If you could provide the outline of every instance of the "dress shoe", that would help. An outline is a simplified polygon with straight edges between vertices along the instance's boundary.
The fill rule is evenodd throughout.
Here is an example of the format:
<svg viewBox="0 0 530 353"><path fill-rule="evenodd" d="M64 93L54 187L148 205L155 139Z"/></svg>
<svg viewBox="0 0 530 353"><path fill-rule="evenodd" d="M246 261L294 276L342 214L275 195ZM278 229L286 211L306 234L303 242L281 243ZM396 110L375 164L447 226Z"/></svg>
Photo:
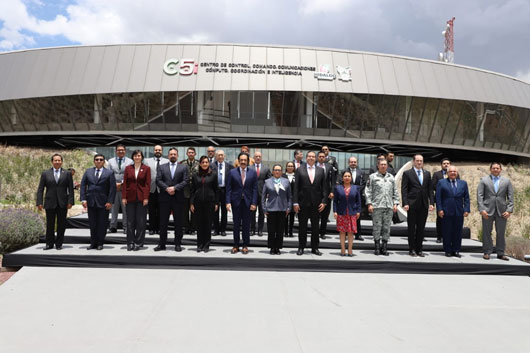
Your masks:
<svg viewBox="0 0 530 353"><path fill-rule="evenodd" d="M127 246L127 251L131 251L134 250L134 245L130 244Z"/></svg>
<svg viewBox="0 0 530 353"><path fill-rule="evenodd" d="M204 247L203 250L204 253L208 253L209 252L209 248L208 247Z"/></svg>
<svg viewBox="0 0 530 353"><path fill-rule="evenodd" d="M164 251L166 250L166 246L164 245L157 245L153 250L156 252L160 251Z"/></svg>
<svg viewBox="0 0 530 353"><path fill-rule="evenodd" d="M222 235L220 236L226 236L226 232L224 231L223 230L220 234Z"/></svg>
<svg viewBox="0 0 530 353"><path fill-rule="evenodd" d="M277 255L281 255L281 253L280 249L276 249L275 255L276 254Z"/></svg>
<svg viewBox="0 0 530 353"><path fill-rule="evenodd" d="M503 255L498 255L497 258L498 259L506 261L509 261L509 258L507 256Z"/></svg>
<svg viewBox="0 0 530 353"><path fill-rule="evenodd" d="M235 254L239 252L239 248L237 247L233 247L231 251L232 254Z"/></svg>
<svg viewBox="0 0 530 353"><path fill-rule="evenodd" d="M251 232L251 236L255 236L256 234L256 233L253 229Z"/></svg>
<svg viewBox="0 0 530 353"><path fill-rule="evenodd" d="M258 234L259 237L262 237L263 236L263 232L261 231L259 231Z"/></svg>
<svg viewBox="0 0 530 353"><path fill-rule="evenodd" d="M483 259L488 260L490 259L490 255L488 254L484 254L483 257Z"/></svg>
<svg viewBox="0 0 530 353"><path fill-rule="evenodd" d="M411 250L413 251L409 251L409 255L412 257L416 257L417 256L415 252L416 251Z"/></svg>
<svg viewBox="0 0 530 353"><path fill-rule="evenodd" d="M355 255L351 254L347 254L348 257L353 257Z"/></svg>
<svg viewBox="0 0 530 353"><path fill-rule="evenodd" d="M192 232L188 233L191 235L195 235L197 233L193 230L190 231Z"/></svg>
<svg viewBox="0 0 530 353"><path fill-rule="evenodd" d="M364 241L364 239L361 234L356 234L355 236L355 240Z"/></svg>
<svg viewBox="0 0 530 353"><path fill-rule="evenodd" d="M313 250L312 249L311 253L317 256L321 256L323 254L317 249Z"/></svg>
<svg viewBox="0 0 530 353"><path fill-rule="evenodd" d="M446 251L445 256L447 257L451 257L451 253L447 253Z"/></svg>
<svg viewBox="0 0 530 353"><path fill-rule="evenodd" d="M56 250L62 250L62 246L56 246Z"/></svg>
<svg viewBox="0 0 530 353"><path fill-rule="evenodd" d="M436 243L442 243L442 240L438 238L436 241Z"/></svg>
<svg viewBox="0 0 530 353"><path fill-rule="evenodd" d="M136 245L135 245L133 249L133 251L139 251L141 247L142 246Z"/></svg>
<svg viewBox="0 0 530 353"><path fill-rule="evenodd" d="M461 258L461 256L459 252L455 252L451 255L454 257Z"/></svg>
<svg viewBox="0 0 530 353"><path fill-rule="evenodd" d="M297 253L295 253L299 256L303 255L304 254L304 250L302 249L298 249Z"/></svg>
<svg viewBox="0 0 530 353"><path fill-rule="evenodd" d="M87 247L87 251L88 250L96 249L96 246L94 245L89 245L91 246Z"/></svg>
<svg viewBox="0 0 530 353"><path fill-rule="evenodd" d="M326 239L326 235L325 234L321 234L323 235L320 235L320 239L325 240Z"/></svg>
<svg viewBox="0 0 530 353"><path fill-rule="evenodd" d="M48 250L53 249L53 246L49 246L47 245L42 249L44 250Z"/></svg>
<svg viewBox="0 0 530 353"><path fill-rule="evenodd" d="M116 233L117 231L117 229L115 228L109 228L109 233Z"/></svg>
<svg viewBox="0 0 530 353"><path fill-rule="evenodd" d="M150 230L149 233L149 235L154 235L155 233L155 231L154 230Z"/></svg>
<svg viewBox="0 0 530 353"><path fill-rule="evenodd" d="M422 251L418 251L420 252L417 252L417 256L421 257L425 257L424 253Z"/></svg>
<svg viewBox="0 0 530 353"><path fill-rule="evenodd" d="M202 250L203 249L198 247L196 250L198 254L199 253L202 251Z"/></svg>
<svg viewBox="0 0 530 353"><path fill-rule="evenodd" d="M275 249L272 249L271 247L270 251L270 255L274 255L275 253Z"/></svg>
<svg viewBox="0 0 530 353"><path fill-rule="evenodd" d="M100 246L97 246L97 250L103 250L103 246L102 245L98 245Z"/></svg>
<svg viewBox="0 0 530 353"><path fill-rule="evenodd" d="M246 255L246 253L247 255L249 251L247 247L243 247L242 250L242 254Z"/></svg>
<svg viewBox="0 0 530 353"><path fill-rule="evenodd" d="M340 253L341 258L342 257L346 256L345 253Z"/></svg>
<svg viewBox="0 0 530 353"><path fill-rule="evenodd" d="M182 247L180 245L176 245L174 250L177 252L181 252L182 251Z"/></svg>

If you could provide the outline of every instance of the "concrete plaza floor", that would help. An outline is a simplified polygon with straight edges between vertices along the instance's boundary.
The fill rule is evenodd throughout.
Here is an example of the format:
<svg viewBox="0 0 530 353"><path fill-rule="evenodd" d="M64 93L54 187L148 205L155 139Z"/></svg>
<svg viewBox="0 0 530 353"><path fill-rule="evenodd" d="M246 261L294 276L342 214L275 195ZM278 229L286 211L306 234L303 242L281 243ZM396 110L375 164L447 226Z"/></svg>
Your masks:
<svg viewBox="0 0 530 353"><path fill-rule="evenodd" d="M530 352L530 300L530 278L522 276L424 275L357 273L276 272L139 269L120 269L24 267L0 287L0 352L232 352L438 352Z"/></svg>

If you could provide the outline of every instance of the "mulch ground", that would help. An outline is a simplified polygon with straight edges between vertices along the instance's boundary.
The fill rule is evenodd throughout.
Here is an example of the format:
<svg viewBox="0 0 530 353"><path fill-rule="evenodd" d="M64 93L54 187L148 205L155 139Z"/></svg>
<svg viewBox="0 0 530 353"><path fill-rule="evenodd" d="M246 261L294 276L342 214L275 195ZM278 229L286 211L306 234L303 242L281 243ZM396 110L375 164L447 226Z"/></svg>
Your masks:
<svg viewBox="0 0 530 353"><path fill-rule="evenodd" d="M0 256L0 285L7 281L8 279L16 273L16 270L6 268L2 267L2 256Z"/></svg>

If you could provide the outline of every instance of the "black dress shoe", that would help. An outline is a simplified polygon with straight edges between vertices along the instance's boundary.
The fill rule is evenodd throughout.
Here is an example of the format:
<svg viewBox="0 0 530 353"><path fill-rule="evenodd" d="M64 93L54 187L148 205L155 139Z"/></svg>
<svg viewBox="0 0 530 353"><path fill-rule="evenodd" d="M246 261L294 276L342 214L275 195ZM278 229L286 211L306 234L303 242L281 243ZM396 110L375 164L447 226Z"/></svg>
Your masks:
<svg viewBox="0 0 530 353"><path fill-rule="evenodd" d="M159 245L157 246L153 249L155 252L162 251L166 250L166 246Z"/></svg>
<svg viewBox="0 0 530 353"><path fill-rule="evenodd" d="M261 237L263 236L263 232L259 231L261 232L258 232L258 236Z"/></svg>
<svg viewBox="0 0 530 353"><path fill-rule="evenodd" d="M270 255L274 255L275 253L275 249L272 249L271 247L270 251Z"/></svg>
<svg viewBox="0 0 530 353"><path fill-rule="evenodd" d="M176 245L174 250L177 252L181 252L182 251L182 247L180 245Z"/></svg>
<svg viewBox="0 0 530 353"><path fill-rule="evenodd" d="M88 250L96 249L96 246L94 245L89 245L91 246L87 247L87 251Z"/></svg>
<svg viewBox="0 0 530 353"><path fill-rule="evenodd" d="M61 246L56 246L56 250L62 250L62 246L60 245Z"/></svg>
<svg viewBox="0 0 530 353"><path fill-rule="evenodd" d="M224 231L223 230L220 234L222 235L220 236L226 236L226 232Z"/></svg>
<svg viewBox="0 0 530 353"><path fill-rule="evenodd" d="M155 231L154 230L150 230L149 233L149 235L154 235L155 233Z"/></svg>
<svg viewBox="0 0 530 353"><path fill-rule="evenodd" d="M275 255L276 254L277 255L281 255L281 253L280 249L276 249Z"/></svg>
<svg viewBox="0 0 530 353"><path fill-rule="evenodd" d="M49 246L47 245L42 249L46 251L47 250L53 249L53 246Z"/></svg>
<svg viewBox="0 0 530 353"><path fill-rule="evenodd" d="M323 235L320 235L320 239L325 240L326 239L326 235L325 234L321 234Z"/></svg>
<svg viewBox="0 0 530 353"><path fill-rule="evenodd" d="M413 257L416 257L416 255L415 251L411 250L413 251L409 251L409 255Z"/></svg>
<svg viewBox="0 0 530 353"><path fill-rule="evenodd" d="M251 232L251 236L255 236L256 234L256 233L253 229Z"/></svg>
<svg viewBox="0 0 530 353"><path fill-rule="evenodd" d="M127 244L127 251L133 251L134 249L134 245L133 244L129 244L128 246Z"/></svg>
<svg viewBox="0 0 530 353"><path fill-rule="evenodd" d="M422 251L418 251L420 252L417 252L417 256L421 257L425 257L424 253Z"/></svg>
<svg viewBox="0 0 530 353"><path fill-rule="evenodd" d="M109 233L116 233L117 231L117 229L115 228L109 228Z"/></svg>
<svg viewBox="0 0 530 353"><path fill-rule="evenodd" d="M97 250L103 250L103 246L102 245L98 245L100 246L97 246Z"/></svg>
<svg viewBox="0 0 530 353"><path fill-rule="evenodd" d="M198 254L199 253L202 251L202 250L203 249L198 247L196 250Z"/></svg>
<svg viewBox="0 0 530 353"><path fill-rule="evenodd" d="M139 251L141 247L142 246L136 245L135 245L133 249L133 251Z"/></svg>
<svg viewBox="0 0 530 353"><path fill-rule="evenodd" d="M299 256L303 255L304 254L304 250L302 249L298 249L297 253L295 253Z"/></svg>
<svg viewBox="0 0 530 353"><path fill-rule="evenodd" d="M203 248L203 252L206 253L210 252L209 251L209 249L210 248L207 247Z"/></svg>
<svg viewBox="0 0 530 353"><path fill-rule="evenodd" d="M503 255L499 255L498 254L497 259L507 261L509 261L509 258L507 256Z"/></svg>
<svg viewBox="0 0 530 353"><path fill-rule="evenodd" d="M355 240L364 241L364 239L361 234L356 234L355 236Z"/></svg>
<svg viewBox="0 0 530 353"><path fill-rule="evenodd" d="M313 250L312 249L311 253L318 256L320 256L323 254L317 249Z"/></svg>
<svg viewBox="0 0 530 353"><path fill-rule="evenodd" d="M451 257L451 253L447 253L446 251L445 256L447 257Z"/></svg>
<svg viewBox="0 0 530 353"><path fill-rule="evenodd" d="M340 253L340 254L341 257L345 257L347 255L344 253Z"/></svg>
<svg viewBox="0 0 530 353"><path fill-rule="evenodd" d="M437 239L436 242L437 243L442 243L442 240L441 239Z"/></svg>
<svg viewBox="0 0 530 353"><path fill-rule="evenodd" d="M456 252L451 255L454 257L461 258L461 256L459 252Z"/></svg>

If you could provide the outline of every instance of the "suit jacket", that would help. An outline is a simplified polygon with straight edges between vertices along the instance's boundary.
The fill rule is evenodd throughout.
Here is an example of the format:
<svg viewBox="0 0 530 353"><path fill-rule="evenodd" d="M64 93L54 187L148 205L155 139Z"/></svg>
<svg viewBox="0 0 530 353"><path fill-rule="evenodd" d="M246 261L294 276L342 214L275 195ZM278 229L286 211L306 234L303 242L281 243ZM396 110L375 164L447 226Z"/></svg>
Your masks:
<svg viewBox="0 0 530 353"><path fill-rule="evenodd" d="M129 165L125 168L123 181L122 188L122 199L126 199L128 203L129 202L141 201L149 199L150 188L151 182L151 172L150 167L144 164L140 167L137 178L135 172L135 167L133 163L133 165Z"/></svg>
<svg viewBox="0 0 530 353"><path fill-rule="evenodd" d="M434 194L432 189L432 185L430 173L423 169L422 171L423 179L423 183L421 183L417 174L414 168L411 168L403 173L401 184L401 192L403 205L409 205L410 208L428 208L429 206L434 204Z"/></svg>
<svg viewBox="0 0 530 353"><path fill-rule="evenodd" d="M361 202L360 187L356 185L351 185L350 192L347 198L346 197L345 189L343 185L336 185L334 189L333 210L339 215L345 215L347 214L352 216L356 214L361 212Z"/></svg>
<svg viewBox="0 0 530 353"><path fill-rule="evenodd" d="M225 184L224 187L226 187L226 184L229 172L234 168L232 164L229 162L225 161L224 163L224 167L223 171L224 175L224 180ZM218 176L219 161L215 161L212 165L212 170L216 172ZM221 200L221 202L224 202L224 200ZM219 187L221 187L220 184Z"/></svg>
<svg viewBox="0 0 530 353"><path fill-rule="evenodd" d="M156 183L157 169L157 161L155 157L151 157L153 158L148 158L144 160L144 164L145 164L150 167L151 177L150 193L154 193L157 189L159 193L160 191L157 187ZM160 166L164 164L169 163L169 159L162 157L160 157L159 167Z"/></svg>
<svg viewBox="0 0 530 353"><path fill-rule="evenodd" d="M260 166L260 174L258 177L258 195L261 199L263 187L265 183L265 181L271 177L272 177L272 173L269 167L261 163ZM254 170L257 174L256 164L249 166L249 168Z"/></svg>
<svg viewBox="0 0 530 353"><path fill-rule="evenodd" d="M361 168L357 167L359 168L356 168L356 175L355 180L353 180L351 184L359 186L361 195L361 199L364 205L364 202L365 198L364 193L367 179L363 172ZM342 176L345 171L351 171L349 167L340 172L339 176L337 178L337 184L343 184L342 180Z"/></svg>
<svg viewBox="0 0 530 353"><path fill-rule="evenodd" d="M248 167L247 168L245 183L244 185L242 184L240 167L238 167L231 170L228 174L228 179L226 183L226 203L231 205L237 208L242 202L247 207L253 205L257 205L258 199L257 182L258 180L256 172Z"/></svg>
<svg viewBox="0 0 530 353"><path fill-rule="evenodd" d="M513 213L514 203L514 198L513 187L509 179L501 176L498 183L498 190L496 193L494 189L494 184L491 176L484 176L481 180L478 186L477 193L478 212L487 211L488 216L492 216L496 213L500 216L505 212Z"/></svg>
<svg viewBox="0 0 530 353"><path fill-rule="evenodd" d="M72 174L67 170L61 168L58 182L55 181L54 168L50 168L42 172L37 192L37 206L42 205L45 209L66 208L68 204L73 205L74 203L74 192ZM44 188L46 192L43 203Z"/></svg>
<svg viewBox="0 0 530 353"><path fill-rule="evenodd" d="M300 161L300 167L304 167L306 166L306 162L302 161ZM296 166L296 160L291 161L293 162L295 166L295 170L299 168Z"/></svg>
<svg viewBox="0 0 530 353"><path fill-rule="evenodd" d="M105 168L101 168L100 177L96 178L95 174L97 169L93 167L86 170L82 178L81 184L80 195L82 201L86 201L88 207L104 208L106 203L114 204L116 192L116 180L113 172Z"/></svg>
<svg viewBox="0 0 530 353"><path fill-rule="evenodd" d="M464 211L470 213L470 201L468 187L467 183L463 180L457 179L457 187L456 192L453 193L452 187L450 179L443 179L438 182L436 194L436 201L437 211L444 210L444 216L463 216Z"/></svg>
<svg viewBox="0 0 530 353"><path fill-rule="evenodd" d="M160 189L159 202L169 202L176 199L179 202L184 202L184 189L188 184L189 177L188 176L188 167L184 165L176 163L175 171L172 179L171 174L170 167L171 163L166 164L160 165L156 180L157 185ZM168 194L166 190L169 187L175 187L175 194L173 195Z"/></svg>
<svg viewBox="0 0 530 353"><path fill-rule="evenodd" d="M331 163L327 162L325 163L324 164L324 168L326 182L329 192L331 192L336 183L337 177L337 172L333 165ZM320 165L317 161L315 165L320 166Z"/></svg>
<svg viewBox="0 0 530 353"><path fill-rule="evenodd" d="M318 205L322 203L327 204L329 201L328 197L329 195L329 190L327 186L325 173L323 169L315 165L315 175L313 184L311 184L307 168L300 168L295 171L295 184L293 198L293 204L297 204L301 207L318 207Z"/></svg>
<svg viewBox="0 0 530 353"><path fill-rule="evenodd" d="M219 192L217 172L213 171L210 174L202 176L197 173L193 174L192 179L192 191L190 200L191 204L210 202L214 204L219 204Z"/></svg>
<svg viewBox="0 0 530 353"><path fill-rule="evenodd" d="M292 195L291 186L288 179L283 177L280 178L281 187L277 192L275 185L273 176L265 181L262 192L262 207L265 212L277 212L281 211L286 212L291 210L292 204Z"/></svg>
<svg viewBox="0 0 530 353"><path fill-rule="evenodd" d="M115 179L117 183L122 183L125 169L128 165L130 165L134 163L132 159L125 157L123 158L121 166L118 165L118 157L115 157L108 160L108 169L110 169L114 174Z"/></svg>

